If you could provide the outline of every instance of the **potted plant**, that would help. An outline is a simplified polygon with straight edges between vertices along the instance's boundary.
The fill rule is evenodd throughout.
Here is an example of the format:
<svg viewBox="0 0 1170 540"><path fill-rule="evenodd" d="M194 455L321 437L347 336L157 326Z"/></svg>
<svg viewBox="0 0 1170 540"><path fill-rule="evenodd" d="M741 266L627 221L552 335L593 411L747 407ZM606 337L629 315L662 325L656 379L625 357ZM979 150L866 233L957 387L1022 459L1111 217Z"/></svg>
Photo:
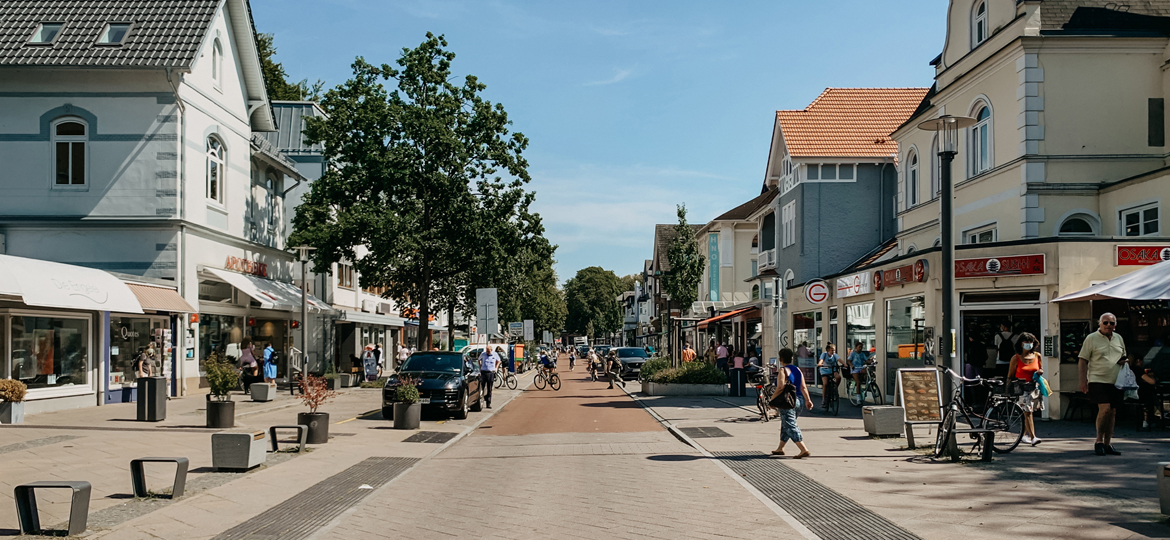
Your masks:
<svg viewBox="0 0 1170 540"><path fill-rule="evenodd" d="M27 387L23 382L13 379L0 379L0 424L18 424L23 423L24 411L24 401L27 391Z"/></svg>
<svg viewBox="0 0 1170 540"><path fill-rule="evenodd" d="M393 406L394 429L419 429L421 413L421 404L419 398L418 386L422 381L418 379L405 375L399 378L399 384L395 389L396 401Z"/></svg>
<svg viewBox="0 0 1170 540"><path fill-rule="evenodd" d="M214 352L205 359L205 371L210 390L207 398L206 419L206 427L211 428L229 428L234 427L234 403L230 398L230 392L240 386L240 376L233 365Z"/></svg>
<svg viewBox="0 0 1170 540"><path fill-rule="evenodd" d="M336 397L337 393L330 388L325 378L309 375L302 378L300 383L301 391L300 398L303 404L309 407L310 411L298 413L297 424L309 426L306 438L307 444L323 444L328 441L329 413L318 412L318 408Z"/></svg>

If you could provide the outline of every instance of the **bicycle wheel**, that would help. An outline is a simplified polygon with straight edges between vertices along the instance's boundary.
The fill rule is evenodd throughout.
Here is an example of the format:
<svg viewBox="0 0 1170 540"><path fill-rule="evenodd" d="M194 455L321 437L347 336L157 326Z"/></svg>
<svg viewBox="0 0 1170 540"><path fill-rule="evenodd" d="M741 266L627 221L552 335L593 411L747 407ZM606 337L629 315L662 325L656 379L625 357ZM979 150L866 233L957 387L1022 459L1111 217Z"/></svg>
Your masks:
<svg viewBox="0 0 1170 540"><path fill-rule="evenodd" d="M831 412L834 416L838 416L840 403L840 400L836 385L829 391L828 412Z"/></svg>
<svg viewBox="0 0 1170 540"><path fill-rule="evenodd" d="M554 373L549 378L549 384L554 391L558 391L561 387L561 381L558 375Z"/></svg>
<svg viewBox="0 0 1170 540"><path fill-rule="evenodd" d="M757 407L761 415L762 421L766 422L769 420L768 411L767 401L763 392L763 388L757 388Z"/></svg>
<svg viewBox="0 0 1170 540"><path fill-rule="evenodd" d="M949 452L949 448L954 437L955 417L955 411L948 409L939 426L936 441L934 453L934 458L940 458ZM951 460L957 460L958 454L956 453L951 456Z"/></svg>
<svg viewBox="0 0 1170 540"><path fill-rule="evenodd" d="M878 405L882 404L882 394L876 382L870 381L867 386L868 393L872 395L874 399L874 404Z"/></svg>
<svg viewBox="0 0 1170 540"><path fill-rule="evenodd" d="M1006 401L998 404L988 411L986 420L984 424L986 428L995 430L993 445L992 449L997 453L1009 453L1019 445L1023 435L1024 414L1026 414L1016 402Z"/></svg>
<svg viewBox="0 0 1170 540"><path fill-rule="evenodd" d="M497 373L494 382L494 388L498 389L503 388L505 375Z"/></svg>
<svg viewBox="0 0 1170 540"><path fill-rule="evenodd" d="M863 402L863 395L859 393L856 382L851 377L847 382L847 390L851 404L855 406L860 406Z"/></svg>
<svg viewBox="0 0 1170 540"><path fill-rule="evenodd" d="M547 382L543 374L538 373L534 379L534 384L538 389L543 390L545 387Z"/></svg>
<svg viewBox="0 0 1170 540"><path fill-rule="evenodd" d="M509 389L514 390L518 387L518 382L517 377L513 374L509 373L509 374L506 378L506 385Z"/></svg>

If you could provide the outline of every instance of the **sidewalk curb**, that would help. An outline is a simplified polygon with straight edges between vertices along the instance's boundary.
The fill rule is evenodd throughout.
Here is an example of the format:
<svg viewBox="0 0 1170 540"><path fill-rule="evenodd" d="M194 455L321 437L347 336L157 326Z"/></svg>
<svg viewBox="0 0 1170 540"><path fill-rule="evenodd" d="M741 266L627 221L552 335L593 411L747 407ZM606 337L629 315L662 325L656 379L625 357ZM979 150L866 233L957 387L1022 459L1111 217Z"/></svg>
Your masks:
<svg viewBox="0 0 1170 540"><path fill-rule="evenodd" d="M818 536L760 491L733 471L700 445L660 415L649 405L629 391L623 385L622 390L668 430L673 435L684 443L692 447L723 471L726 475L732 478L788 524L801 535L810 540L822 540Z"/></svg>

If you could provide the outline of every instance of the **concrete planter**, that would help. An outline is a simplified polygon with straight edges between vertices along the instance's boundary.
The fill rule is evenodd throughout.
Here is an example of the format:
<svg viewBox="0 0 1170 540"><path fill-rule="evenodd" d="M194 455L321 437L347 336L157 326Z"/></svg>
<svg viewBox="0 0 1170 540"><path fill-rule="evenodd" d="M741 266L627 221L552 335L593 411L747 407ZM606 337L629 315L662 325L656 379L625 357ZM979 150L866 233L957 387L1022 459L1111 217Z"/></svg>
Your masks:
<svg viewBox="0 0 1170 540"><path fill-rule="evenodd" d="M421 403L396 403L393 405L394 411L394 429L407 429L411 430L419 428L421 416Z"/></svg>
<svg viewBox="0 0 1170 540"><path fill-rule="evenodd" d="M273 400L276 390L276 385L271 383L252 383L248 389L253 401L260 402L268 402Z"/></svg>
<svg viewBox="0 0 1170 540"><path fill-rule="evenodd" d="M344 388L348 388L356 385L356 376L352 374L348 373L340 373L339 376L339 383L340 387Z"/></svg>
<svg viewBox="0 0 1170 540"><path fill-rule="evenodd" d="M234 401L216 401L209 399L206 403L206 427L211 428L217 428L221 429L234 427Z"/></svg>
<svg viewBox="0 0 1170 540"><path fill-rule="evenodd" d="M336 378L329 378L325 379L329 390L333 391L337 391L341 386L340 381L340 375Z"/></svg>
<svg viewBox="0 0 1170 540"><path fill-rule="evenodd" d="M892 406L865 406L862 411L863 417L863 426L866 432L874 436L898 436L903 434L905 423L904 407Z"/></svg>
<svg viewBox="0 0 1170 540"><path fill-rule="evenodd" d="M314 413L305 412L297 414L297 425L308 425L308 432L306 440L306 444L324 444L328 442L329 434L329 414L320 412Z"/></svg>
<svg viewBox="0 0 1170 540"><path fill-rule="evenodd" d="M666 384L650 382L643 382L643 393L650 396L727 396L727 386L719 384Z"/></svg>
<svg viewBox="0 0 1170 540"><path fill-rule="evenodd" d="M212 434L212 452L213 466L217 469L244 470L252 468L264 463L266 459L268 440L264 431L242 432L221 432Z"/></svg>
<svg viewBox="0 0 1170 540"><path fill-rule="evenodd" d="M19 424L23 423L25 406L24 402L16 402L0 401L0 424Z"/></svg>

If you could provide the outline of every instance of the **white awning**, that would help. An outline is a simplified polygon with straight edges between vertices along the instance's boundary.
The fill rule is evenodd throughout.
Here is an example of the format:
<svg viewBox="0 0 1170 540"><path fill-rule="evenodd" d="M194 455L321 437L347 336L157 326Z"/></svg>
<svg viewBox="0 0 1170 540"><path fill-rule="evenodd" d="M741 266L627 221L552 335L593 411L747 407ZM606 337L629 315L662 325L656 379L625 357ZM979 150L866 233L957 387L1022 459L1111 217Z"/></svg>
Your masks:
<svg viewBox="0 0 1170 540"><path fill-rule="evenodd" d="M1170 300L1170 260L1152 265L1119 277L1094 285L1082 290L1054 299L1055 302L1099 300L1106 299L1141 300Z"/></svg>
<svg viewBox="0 0 1170 540"><path fill-rule="evenodd" d="M125 283L104 271L78 266L0 254L0 295L18 297L26 304L30 306L143 314L139 301Z"/></svg>
<svg viewBox="0 0 1170 540"><path fill-rule="evenodd" d="M238 273L226 270L213 268L203 268L204 271L229 284L260 303L262 308L289 311L299 311L301 307L301 290L291 284ZM310 295L305 295L310 310L318 312L330 312L334 311L328 304Z"/></svg>

